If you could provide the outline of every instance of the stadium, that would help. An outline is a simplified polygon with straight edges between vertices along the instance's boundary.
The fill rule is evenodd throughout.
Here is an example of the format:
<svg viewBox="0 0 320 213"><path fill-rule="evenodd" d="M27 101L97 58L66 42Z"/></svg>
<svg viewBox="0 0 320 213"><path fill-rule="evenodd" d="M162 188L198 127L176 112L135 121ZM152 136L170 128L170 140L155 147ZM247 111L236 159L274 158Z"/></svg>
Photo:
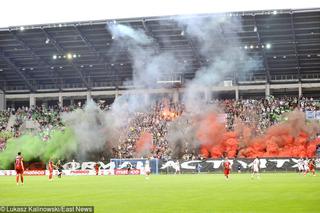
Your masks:
<svg viewBox="0 0 320 213"><path fill-rule="evenodd" d="M319 212L319 177L317 173L320 165L320 4L306 4L297 6L286 4L263 8L249 7L249 3L244 1L241 7L230 5L221 10L209 9L218 6L201 0L186 13L180 12L160 14L132 15L116 16L72 15L64 19L37 18L28 23L20 16L17 22L0 23L0 212L240 212ZM58 5L51 5L45 9L41 8L50 16ZM93 2L86 10L100 11ZM208 8L204 11L197 10L199 2ZM145 9L151 11L151 3L145 3ZM116 7L108 11L118 13L121 9ZM171 6L179 1L173 0Z"/></svg>

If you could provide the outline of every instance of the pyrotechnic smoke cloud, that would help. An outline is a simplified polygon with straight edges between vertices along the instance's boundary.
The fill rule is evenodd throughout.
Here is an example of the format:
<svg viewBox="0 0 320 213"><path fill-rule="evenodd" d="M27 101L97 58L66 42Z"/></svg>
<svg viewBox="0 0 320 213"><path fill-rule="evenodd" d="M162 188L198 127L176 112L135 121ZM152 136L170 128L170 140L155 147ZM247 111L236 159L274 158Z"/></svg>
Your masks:
<svg viewBox="0 0 320 213"><path fill-rule="evenodd" d="M244 74L261 66L261 61L257 58L250 57L242 46L239 35L243 31L240 17L232 17L225 15L221 15L219 16L195 16L178 18L177 21L181 27L185 28L185 35L192 41L194 41L199 50L201 58L206 61L206 65L202 66L196 73L195 77L186 87L186 91L184 95L184 100L187 110L198 112L202 112L203 98L199 95L199 91L203 91L210 87L222 82L227 79L234 80L235 72L237 75Z"/></svg>
<svg viewBox="0 0 320 213"><path fill-rule="evenodd" d="M248 56L246 50L242 46L238 34L243 30L240 18L223 15L219 16L203 16L181 17L176 19L177 23L184 29L185 36L199 48L200 56L207 63L196 72L195 78L186 85L185 93L183 98L186 108L184 115L189 120L199 124L199 119L204 121L214 115L216 118L218 113L224 113L216 109L218 108L212 105L208 106L206 104L212 97L203 98L200 93L205 92L212 86L217 85L226 79L234 80L234 74L244 73L258 68L262 65L259 59ZM175 153L180 146L175 144L180 141L188 141L189 146L193 148L205 143L207 143L194 136L192 137L188 134L182 135L174 128L169 128L168 140L172 147L177 147ZM194 125L192 130L187 132L198 134L203 131L208 133L214 131L214 129L206 129L221 127L217 133L216 137L213 137L211 143L221 144L221 141L218 136L222 137L225 133L225 129L223 125L209 125L207 122L207 125ZM183 126L179 125L181 129L185 129L190 128L190 123ZM187 138L192 138L192 140L188 140ZM171 125L174 127L177 125Z"/></svg>
<svg viewBox="0 0 320 213"><path fill-rule="evenodd" d="M76 142L73 131L69 129L64 130L66 131L55 131L49 140L45 142L38 136L24 135L18 138L14 139L10 139L7 143L5 151L0 152L0 169L8 169L11 163L14 161L15 157L19 151L22 152L25 161L31 161L29 160L39 159L43 161L43 162L47 162L51 159L55 160L59 159L63 159L67 158L76 151Z"/></svg>

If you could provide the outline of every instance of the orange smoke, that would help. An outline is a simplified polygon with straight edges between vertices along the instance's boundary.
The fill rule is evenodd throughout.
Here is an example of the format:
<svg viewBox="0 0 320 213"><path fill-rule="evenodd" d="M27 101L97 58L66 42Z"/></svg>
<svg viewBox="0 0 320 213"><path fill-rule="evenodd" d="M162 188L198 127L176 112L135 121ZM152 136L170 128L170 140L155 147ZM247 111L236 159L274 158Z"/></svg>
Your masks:
<svg viewBox="0 0 320 213"><path fill-rule="evenodd" d="M136 144L136 152L139 154L141 154L145 152L149 152L151 150L152 146L152 134L148 132L142 132Z"/></svg>
<svg viewBox="0 0 320 213"><path fill-rule="evenodd" d="M232 132L227 132L224 123L222 123L218 116L214 113L210 113L210 114L203 118L199 118L198 123L197 138L202 145L200 151L203 156L208 157L219 158L225 154L230 157L234 157L236 154L238 145L238 141L236 139L236 135Z"/></svg>
<svg viewBox="0 0 320 213"><path fill-rule="evenodd" d="M225 124L218 121L216 114L211 113L205 117L198 120L197 138L201 144L200 152L204 157L219 158L223 156L234 157L243 157L252 158L257 156L262 157L314 157L316 150L316 146L320 143L320 139L316 139L310 140L310 138L315 136L314 126L311 131L305 120L304 113L296 111L294 111L288 114L288 120L279 124L274 125L267 130L265 134L261 135L256 135L254 127L239 123L235 127L235 131L227 132L225 128Z"/></svg>

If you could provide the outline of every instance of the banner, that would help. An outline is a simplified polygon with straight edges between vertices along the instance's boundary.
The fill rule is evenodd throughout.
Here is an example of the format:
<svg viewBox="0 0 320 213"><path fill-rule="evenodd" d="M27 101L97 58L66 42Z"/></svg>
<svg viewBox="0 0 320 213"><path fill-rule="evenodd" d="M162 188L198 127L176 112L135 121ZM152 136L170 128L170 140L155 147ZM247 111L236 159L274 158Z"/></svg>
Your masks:
<svg viewBox="0 0 320 213"><path fill-rule="evenodd" d="M125 169L115 169L114 171L114 175L140 175L140 170L138 169L129 169L131 170Z"/></svg>
<svg viewBox="0 0 320 213"><path fill-rule="evenodd" d="M44 170L25 170L23 174L27 176L44 176L46 173L46 171ZM0 176L14 176L16 175L16 171L14 170L0 170Z"/></svg>
<svg viewBox="0 0 320 213"><path fill-rule="evenodd" d="M205 160L191 160L187 161L183 160L171 160L167 161L163 160L160 160L159 165L159 173L174 173L178 167L182 173L189 173L198 172L197 168L202 172L223 172L223 165L224 159L207 159ZM263 171L296 171L298 167L298 163L299 159L297 158L260 158L260 169ZM242 158L238 158L236 159L229 159L233 171L251 171L252 163L254 159ZM316 168L320 168L319 158L316 162Z"/></svg>
<svg viewBox="0 0 320 213"><path fill-rule="evenodd" d="M135 169L140 170L140 174L143 175L145 174L145 166L147 161L149 161L149 166L151 170L151 173L158 174L159 168L159 160L157 159L149 159L151 160L145 159L111 159L110 161L110 165L112 165L112 168L109 169L115 168L113 169L124 169L128 168L128 164L129 165L131 169Z"/></svg>
<svg viewBox="0 0 320 213"><path fill-rule="evenodd" d="M95 170L62 170L62 175L65 176L95 176L96 174ZM26 170L25 172L24 170L24 175L29 176L42 176L46 175L47 176L49 175L49 171L47 170ZM16 174L15 170L0 170L0 176L15 176ZM108 170L99 170L98 175L101 176L110 175L114 175ZM58 175L58 171L57 170L53 170L53 175L56 176Z"/></svg>
<svg viewBox="0 0 320 213"><path fill-rule="evenodd" d="M44 176L46 172L45 170L25 170L23 174L27 176Z"/></svg>
<svg viewBox="0 0 320 213"><path fill-rule="evenodd" d="M305 111L306 119L309 120L320 120L320 111Z"/></svg>
<svg viewBox="0 0 320 213"><path fill-rule="evenodd" d="M315 118L315 112L313 111L305 111L307 121L308 120L314 120Z"/></svg>

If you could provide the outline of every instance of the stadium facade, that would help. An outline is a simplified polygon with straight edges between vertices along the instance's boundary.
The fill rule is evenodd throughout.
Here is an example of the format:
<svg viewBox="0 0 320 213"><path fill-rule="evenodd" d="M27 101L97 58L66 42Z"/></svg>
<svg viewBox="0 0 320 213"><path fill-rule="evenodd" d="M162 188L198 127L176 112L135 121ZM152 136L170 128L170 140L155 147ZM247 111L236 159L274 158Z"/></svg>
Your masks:
<svg viewBox="0 0 320 213"><path fill-rule="evenodd" d="M155 94L170 97L175 101L179 100L184 92L184 85L193 79L199 69L208 65L210 61L201 54L200 49L195 41L187 36L184 28L174 21L176 17L168 17L136 18L116 20L108 20L67 23L46 24L33 26L19 26L0 29L0 96L0 110L10 106L16 107L29 105L56 104L66 105L76 101L90 99L106 99L112 103L113 99L129 89L134 94L139 94L146 96ZM230 38L237 36L241 41L239 48L247 50L247 55L258 58L262 65L244 74L237 70L226 76L217 84L210 87L198 88L200 95L207 100L214 98L230 98L263 97L269 95L303 96L318 97L320 88L320 9L307 9L302 10L291 10L236 12L224 14L212 14L216 16L234 16L241 20L241 30L234 35L220 26L221 37ZM155 40L159 51L173 52L181 62L187 64L187 70L182 73L173 70L170 75L160 76L159 81L159 87L144 89L142 84L140 89L128 83L133 77L133 65L127 48L123 46L117 46L116 39L107 29L107 24L123 24L142 31ZM220 50L212 50L212 54Z"/></svg>

